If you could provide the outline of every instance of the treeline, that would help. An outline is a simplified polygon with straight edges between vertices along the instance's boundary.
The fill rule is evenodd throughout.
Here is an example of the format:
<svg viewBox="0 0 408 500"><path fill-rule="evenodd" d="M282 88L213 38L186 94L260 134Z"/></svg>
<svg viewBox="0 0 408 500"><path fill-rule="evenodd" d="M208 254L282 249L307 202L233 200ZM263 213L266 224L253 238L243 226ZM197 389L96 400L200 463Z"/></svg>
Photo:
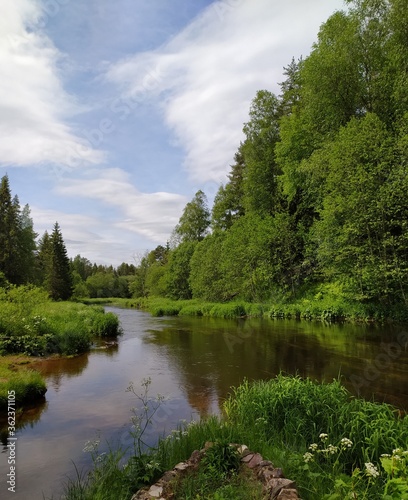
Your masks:
<svg viewBox="0 0 408 500"><path fill-rule="evenodd" d="M304 59L294 60L285 68L285 81L280 84L280 96L264 90L258 92L251 105L248 122L243 127L245 138L238 148L226 184L219 188L211 211L201 190L186 207L172 237L171 246L159 246L142 259L132 285L132 294L143 296L155 295L178 299L197 298L210 301L226 301L236 298L252 301L288 301L306 297L319 298L333 296L348 302L392 310L407 310L408 276L408 11L405 0L348 0L348 11L334 13L321 28L310 55Z"/></svg>
<svg viewBox="0 0 408 500"><path fill-rule="evenodd" d="M69 259L59 224L56 222L51 233L45 232L40 239L33 227L33 221L30 214L30 208L28 204L21 208L18 196L12 197L8 175L1 177L0 188L0 287L4 287L8 284L19 285L31 284L45 289L53 300L67 300L71 298L94 297L130 297L129 282L135 277L135 265L123 263L116 270L111 266L105 266L93 264L88 260L78 255L74 259Z"/></svg>

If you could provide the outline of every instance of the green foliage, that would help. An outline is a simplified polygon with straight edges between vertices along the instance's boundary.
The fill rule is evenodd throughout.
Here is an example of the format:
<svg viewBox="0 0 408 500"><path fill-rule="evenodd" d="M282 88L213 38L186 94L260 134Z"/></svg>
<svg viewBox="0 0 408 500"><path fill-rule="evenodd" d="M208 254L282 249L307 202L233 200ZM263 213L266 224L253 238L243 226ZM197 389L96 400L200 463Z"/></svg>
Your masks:
<svg viewBox="0 0 408 500"><path fill-rule="evenodd" d="M213 416L199 422L183 422L165 438L160 439L156 447L146 452L137 447L125 466L120 465L124 455L122 450L99 453L96 445L90 444L85 448L92 453L94 468L87 478L80 478L66 490L66 500L102 498L108 500L129 498L138 488L155 482L163 471L172 469L175 464L188 459L193 451L207 449L195 470L187 472L172 484L174 497L181 499L262 499L261 484L239 471L239 458L230 443L243 443L283 469L286 476L296 481L301 497L307 500L321 499L340 500L347 498L369 499L374 498L395 499L406 498L408 450L400 447L408 442L408 416L400 418L392 407L382 404L375 404L352 398L337 380L329 384L317 384L308 379L280 376L267 382L244 383L233 391L224 406L224 417ZM142 383L142 393L134 392L138 397L140 411L133 422L138 444L157 407L158 400L148 397L149 379Z"/></svg>
<svg viewBox="0 0 408 500"><path fill-rule="evenodd" d="M28 283L34 279L35 275L34 253L36 249L35 239L37 235L33 229L33 222L30 216L30 209L27 204L22 210L17 195L12 199L8 177L6 175L1 178L0 189L0 270L10 283L19 284Z"/></svg>
<svg viewBox="0 0 408 500"><path fill-rule="evenodd" d="M190 284L190 262L198 242L186 240L179 245L176 249L172 251L169 257L167 283L168 296L173 299L182 299L180 300L190 299L192 295Z"/></svg>
<svg viewBox="0 0 408 500"><path fill-rule="evenodd" d="M187 204L179 221L179 222L174 231L176 236L179 237L182 242L192 242L201 241L207 233L210 222L210 213L208 207L207 199L203 191L199 190L195 195L192 201Z"/></svg>
<svg viewBox="0 0 408 500"><path fill-rule="evenodd" d="M116 336L120 333L118 318L112 313L105 313L102 307L88 307L81 304L69 303L54 303L50 301L45 291L38 288L22 286L18 287L11 286L8 290L0 289L0 351L4 354L17 353L21 352L30 355L41 356L52 353L67 354L76 354L86 351L91 343L92 336Z"/></svg>
<svg viewBox="0 0 408 500"><path fill-rule="evenodd" d="M226 232L217 231L208 236L196 246L190 262L190 266L191 270L189 278L192 294L196 298L204 300L222 300L225 296L225 278L221 263L220 257L223 251L223 247L226 237Z"/></svg>
<svg viewBox="0 0 408 500"><path fill-rule="evenodd" d="M15 397L15 408L21 407L24 404L31 402L43 396L46 391L46 386L43 378L37 371L25 369L17 371L9 369L3 362L0 365L0 410L5 410L7 407L9 391L14 391ZM5 362L8 358L4 358Z"/></svg>
<svg viewBox="0 0 408 500"><path fill-rule="evenodd" d="M73 290L73 278L71 272L70 264L63 238L58 223L55 223L53 231L49 240L44 236L46 243L43 241L42 256L44 263L44 269L45 273L44 286L53 300L67 300L72 296Z"/></svg>

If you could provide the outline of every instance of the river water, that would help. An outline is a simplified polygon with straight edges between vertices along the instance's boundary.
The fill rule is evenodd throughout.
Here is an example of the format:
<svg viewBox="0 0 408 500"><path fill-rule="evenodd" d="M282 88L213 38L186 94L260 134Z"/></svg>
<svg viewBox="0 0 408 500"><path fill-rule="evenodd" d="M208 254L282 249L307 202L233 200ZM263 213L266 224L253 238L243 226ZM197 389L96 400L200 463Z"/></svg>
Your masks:
<svg viewBox="0 0 408 500"><path fill-rule="evenodd" d="M74 478L76 473L85 474L91 463L90 454L82 451L87 440L101 439L101 452L109 445L126 447L132 443L129 433L132 407L137 403L135 396L125 390L131 381L141 393L141 380L151 377L150 396L161 394L168 398L156 415L147 437L152 445L159 435L170 432L182 419L189 420L220 412L221 405L230 392L230 387L239 385L244 380L270 379L280 372L300 375L327 382L339 377L353 394L390 403L403 410L408 410L408 328L349 325L332 325L315 322L288 320L217 320L210 318L152 318L148 313L130 309L110 308L106 309L118 314L124 332L116 344L108 345L102 340L91 352L71 359L51 360L41 363L41 370L46 378L48 390L42 403L26 411L20 416L16 444L16 493L7 492L8 455L7 436L2 432L3 447L0 457L0 498L19 500L59 499L68 477Z"/></svg>

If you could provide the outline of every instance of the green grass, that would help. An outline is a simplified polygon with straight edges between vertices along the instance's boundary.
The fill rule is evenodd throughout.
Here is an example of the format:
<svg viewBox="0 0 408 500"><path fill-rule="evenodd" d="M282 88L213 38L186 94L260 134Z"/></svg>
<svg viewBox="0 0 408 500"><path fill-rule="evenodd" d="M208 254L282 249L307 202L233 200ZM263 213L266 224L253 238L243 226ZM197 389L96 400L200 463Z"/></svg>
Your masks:
<svg viewBox="0 0 408 500"><path fill-rule="evenodd" d="M42 356L54 353L66 355L74 355L88 350L91 344L93 336L115 336L120 333L118 318L112 313L105 313L103 307L99 305L87 306L83 304L70 302L51 302L45 293L36 288L24 287L10 287L9 290L0 289L0 354L22 353L35 356Z"/></svg>
<svg viewBox="0 0 408 500"><path fill-rule="evenodd" d="M339 290L332 286L326 285L318 285L310 288L303 293L299 292L300 298L288 298L282 297L262 303L251 303L240 300L222 303L204 302L198 299L174 301L170 299L158 297L147 297L131 299L111 299L113 304L122 307L132 307L146 310L154 316L206 316L218 318L259 317L274 319L294 318L308 320L316 320L329 322L348 321L381 322L391 318L400 321L407 320L407 311L401 311L401 307L396 307L394 311L391 307L383 309L377 305L363 304L351 301Z"/></svg>
<svg viewBox="0 0 408 500"><path fill-rule="evenodd" d="M15 402L16 408L42 397L46 391L46 387L45 382L41 375L36 371L26 368L28 361L21 358L6 356L8 357L0 357L0 411L7 409L8 395L9 391L15 391Z"/></svg>
<svg viewBox="0 0 408 500"><path fill-rule="evenodd" d="M121 467L117 452L110 452L110 458L99 461L95 455L95 469L86 481L80 481L72 487L66 496L67 500L92 498L121 499L129 498L141 485L154 483L161 473L174 467L177 463L188 459L193 451L202 449L207 441L218 444L218 449L196 472L174 485L177 499L220 499L261 498L251 480L228 470L235 468L222 466L232 458L225 455L225 443L242 443L283 469L286 476L296 481L303 500L321 499L342 500L351 494L360 499L383 498L400 499L407 498L400 492L407 491L408 455L408 416L400 417L397 411L388 405L377 404L354 398L336 380L329 384L319 384L307 379L281 375L267 382L245 383L233 390L225 405L225 416L220 418L214 416L202 421L182 424L146 455L131 458L127 466ZM381 472L377 479L368 475L368 461ZM394 459L380 457L384 453L402 457L393 469L390 465ZM310 462L305 457L311 444L315 447ZM351 440L350 446L342 446L341 441L344 437ZM109 486L115 482L119 485L117 491ZM329 452L331 446L336 448L334 453ZM107 496L98 496L103 490Z"/></svg>

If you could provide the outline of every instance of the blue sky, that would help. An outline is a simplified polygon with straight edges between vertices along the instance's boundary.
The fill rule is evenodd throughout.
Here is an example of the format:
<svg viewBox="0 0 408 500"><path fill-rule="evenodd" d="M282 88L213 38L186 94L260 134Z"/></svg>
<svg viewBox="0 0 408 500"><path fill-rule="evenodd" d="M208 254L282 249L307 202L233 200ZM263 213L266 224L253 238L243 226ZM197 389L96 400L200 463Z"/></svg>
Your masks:
<svg viewBox="0 0 408 500"><path fill-rule="evenodd" d="M127 0L3 0L0 5L0 175L8 174L13 194L18 194L21 204L29 203L36 231L41 235L58 220L70 257L80 254L93 262L118 265L122 262L135 263L146 250L166 243L186 204L199 188L205 192L211 204L218 187L225 179L242 136L242 126L247 120L250 103L258 89L268 89L278 94L283 69L292 59L309 54L320 25L335 11L344 7L340 0Z"/></svg>

